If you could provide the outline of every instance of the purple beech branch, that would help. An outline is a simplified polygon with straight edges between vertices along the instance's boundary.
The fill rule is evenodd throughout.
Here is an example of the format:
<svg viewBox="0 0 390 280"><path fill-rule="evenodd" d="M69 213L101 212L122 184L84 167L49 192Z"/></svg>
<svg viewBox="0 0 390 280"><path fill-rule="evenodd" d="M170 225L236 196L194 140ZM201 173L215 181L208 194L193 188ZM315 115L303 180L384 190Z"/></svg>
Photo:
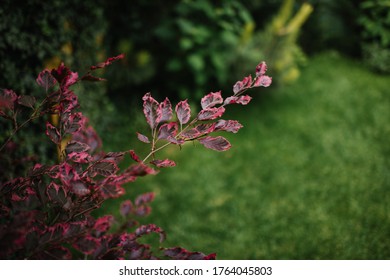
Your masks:
<svg viewBox="0 0 390 280"><path fill-rule="evenodd" d="M155 140L156 137L157 127L153 130L152 131L153 135L151 152L141 161L145 163L148 158L152 156L157 152L174 143L169 142L163 145L156 149L155 146L158 141L159 140ZM181 131L175 136L175 139L178 139L179 136L188 129L192 126L199 120L196 116L188 125L187 124L183 130L181 122L180 124ZM255 83L256 79L258 79L258 77L256 77L250 86L241 90L233 95L233 96L238 97L248 90L252 88ZM230 104L221 104L218 108L224 107ZM195 139L190 140L193 141L197 139Z"/></svg>
<svg viewBox="0 0 390 280"><path fill-rule="evenodd" d="M154 157L155 150L155 146L158 140L157 138L156 140L157 136L157 127L159 126L156 126L152 131L152 140L151 155Z"/></svg>
<svg viewBox="0 0 390 280"><path fill-rule="evenodd" d="M156 135L153 135L152 143L152 147L151 152L142 160L143 164L149 157L153 155L158 151L159 151L173 143L169 142L163 145L156 149L154 145L158 142L158 138L155 142L155 139ZM197 122L199 120L196 118L194 118L190 123L176 135L175 138L178 139L178 135L179 136L186 130L191 126ZM157 131L157 128L154 130Z"/></svg>
<svg viewBox="0 0 390 280"><path fill-rule="evenodd" d="M156 149L155 149L148 154L142 161L144 164L146 161L146 160L157 152L168 146L172 144L172 143L169 142L160 147Z"/></svg>
<svg viewBox="0 0 390 280"><path fill-rule="evenodd" d="M148 158L153 155L157 152L174 143L169 142L165 144L154 150L152 146L152 150L142 161L144 164ZM198 119L196 116L191 122L184 127L184 129L182 128L182 124L180 124L181 128L180 132L175 136L175 139L178 139L179 136L188 129L195 124L198 120ZM225 105L223 103L222 105L218 107L225 107ZM152 145L154 145L154 136L153 139ZM191 140L192 141L196 139ZM157 141L156 142L157 144Z"/></svg>

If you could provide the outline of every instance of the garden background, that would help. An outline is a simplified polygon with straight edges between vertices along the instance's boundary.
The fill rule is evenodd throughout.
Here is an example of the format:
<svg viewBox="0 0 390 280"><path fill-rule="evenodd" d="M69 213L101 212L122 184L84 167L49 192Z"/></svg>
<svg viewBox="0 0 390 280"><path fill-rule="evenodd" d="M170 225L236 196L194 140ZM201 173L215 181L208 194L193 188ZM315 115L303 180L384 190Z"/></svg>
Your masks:
<svg viewBox="0 0 390 280"><path fill-rule="evenodd" d="M166 96L173 100L188 98L194 107L207 92L221 90L224 96L230 96L235 81L252 72L259 61L266 60L274 83L268 90L252 90L254 100L246 108L232 108L226 117L239 120L245 127L229 138L234 147L225 153L217 153L198 146L169 147L163 152L178 163L176 167L142 179L129 185L124 199L149 190L156 193L152 214L143 221L160 225L169 235L164 246L181 246L193 251L216 252L218 259L390 259L390 94L390 1L349 1L345 0L299 1L282 0L242 1L179 0L175 1L75 1L32 1L5 0L0 7L0 87L13 89L20 94L34 93L36 75L44 68L55 68L62 60L74 70L85 71L88 66L120 53L125 53L127 58L103 73L108 82L103 85L87 85L76 89L86 113L103 139L104 149L116 151L134 149L140 154L147 154L147 146L136 139L136 133L148 130L142 112L141 96L150 91L161 101ZM40 160L56 160L41 144L34 125L22 135L25 152L39 155ZM119 200L113 200L103 205L99 213L118 214ZM151 236L149 242L158 242ZM2 129L0 140L5 137Z"/></svg>

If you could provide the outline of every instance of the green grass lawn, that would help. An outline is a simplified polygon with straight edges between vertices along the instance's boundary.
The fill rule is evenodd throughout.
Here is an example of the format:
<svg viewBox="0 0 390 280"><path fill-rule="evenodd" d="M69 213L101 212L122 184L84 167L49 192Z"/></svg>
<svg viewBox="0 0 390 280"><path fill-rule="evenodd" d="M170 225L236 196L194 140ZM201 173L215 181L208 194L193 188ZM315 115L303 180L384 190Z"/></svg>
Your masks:
<svg viewBox="0 0 390 280"><path fill-rule="evenodd" d="M163 170L156 176L145 177L128 186L128 196L148 191L157 192L152 214L142 222L157 224L166 230L168 237L163 247L178 246L207 253L216 252L219 259L390 259L390 77L376 75L368 71L361 63L350 61L333 53L326 53L310 59L299 80L293 85L270 89L251 90L254 101L246 107L237 106L227 107L227 118L239 120L245 127L237 134L225 134L233 145L232 149L223 153L207 150L200 145L186 144L182 150L173 146L165 150L162 157L169 157L177 162L177 167ZM106 135L104 140L116 151L140 146L131 144L136 141L130 126L125 137ZM105 204L103 210L108 213L118 214L118 201Z"/></svg>

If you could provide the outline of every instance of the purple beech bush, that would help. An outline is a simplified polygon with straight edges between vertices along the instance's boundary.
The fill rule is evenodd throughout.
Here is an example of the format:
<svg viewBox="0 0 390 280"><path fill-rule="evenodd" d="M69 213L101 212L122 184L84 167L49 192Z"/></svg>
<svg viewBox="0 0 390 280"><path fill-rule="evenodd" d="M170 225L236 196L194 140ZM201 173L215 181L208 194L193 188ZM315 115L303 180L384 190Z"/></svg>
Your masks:
<svg viewBox="0 0 390 280"><path fill-rule="evenodd" d="M255 79L250 75L235 84L233 88L233 95L224 99L220 91L207 94L201 100L201 110L194 115L186 99L173 106L168 98L161 102L156 101L149 92L143 96L143 111L151 133L137 133L137 139L150 145L150 152L142 159L132 150L121 152L104 152L101 148L101 141L93 128L88 124L88 120L79 110L78 99L71 86L83 81L100 81L105 80L92 74L97 69L104 68L115 61L124 58L122 54L91 67L85 75L81 76L62 64L56 69L42 71L35 82L46 92L39 101L34 96L20 95L9 89L0 89L0 116L12 123L13 129L0 148L0 157L4 157L8 148L13 145L13 136L29 123L38 118L45 119L46 135L57 149L57 163L51 165L35 164L23 178L12 176L0 184L0 259L215 259L216 253L207 254L191 252L179 247L163 248L154 252L149 244L143 244L141 237L153 233L157 233L161 244L166 238L164 230L153 224L141 225L137 219L152 212L149 204L154 198L154 193L146 193L118 205L122 218L117 220L111 215L94 218L91 213L102 205L105 200L122 196L125 192L124 185L135 181L138 177L157 174L160 168L176 166L172 159L159 159L156 153L169 145L182 145L186 142L197 141L206 148L218 151L226 151L232 146L227 139L221 136L212 136L213 133L223 131L235 133L243 126L237 121L221 119L228 105L235 104L246 105L252 100L249 95L244 94L248 89L256 87L268 87L273 80L265 74L267 69L266 63L262 62L257 66ZM121 171L117 165L126 155L130 156L135 162ZM29 116L26 120L20 120L20 112L28 110Z"/></svg>

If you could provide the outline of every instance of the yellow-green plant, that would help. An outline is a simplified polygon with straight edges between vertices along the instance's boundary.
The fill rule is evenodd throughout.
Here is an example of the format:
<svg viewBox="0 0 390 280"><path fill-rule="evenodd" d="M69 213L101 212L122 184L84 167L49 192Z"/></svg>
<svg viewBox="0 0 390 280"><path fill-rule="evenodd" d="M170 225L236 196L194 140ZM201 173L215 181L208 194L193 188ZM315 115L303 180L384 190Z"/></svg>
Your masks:
<svg viewBox="0 0 390 280"><path fill-rule="evenodd" d="M296 80L300 74L298 66L305 61L305 56L298 44L297 41L301 28L313 11L312 5L308 3L303 3L295 13L294 10L295 0L284 0L279 11L268 26L264 29L256 32L254 28L248 30L253 34L250 36L246 33L242 35L246 38L241 41L242 43L238 51L239 60L243 68L247 64L246 60L251 60L259 56L264 57L274 65L274 71L273 75L277 77L278 83L287 83ZM238 69L241 71L246 71L246 69ZM247 38L251 37L251 41Z"/></svg>

